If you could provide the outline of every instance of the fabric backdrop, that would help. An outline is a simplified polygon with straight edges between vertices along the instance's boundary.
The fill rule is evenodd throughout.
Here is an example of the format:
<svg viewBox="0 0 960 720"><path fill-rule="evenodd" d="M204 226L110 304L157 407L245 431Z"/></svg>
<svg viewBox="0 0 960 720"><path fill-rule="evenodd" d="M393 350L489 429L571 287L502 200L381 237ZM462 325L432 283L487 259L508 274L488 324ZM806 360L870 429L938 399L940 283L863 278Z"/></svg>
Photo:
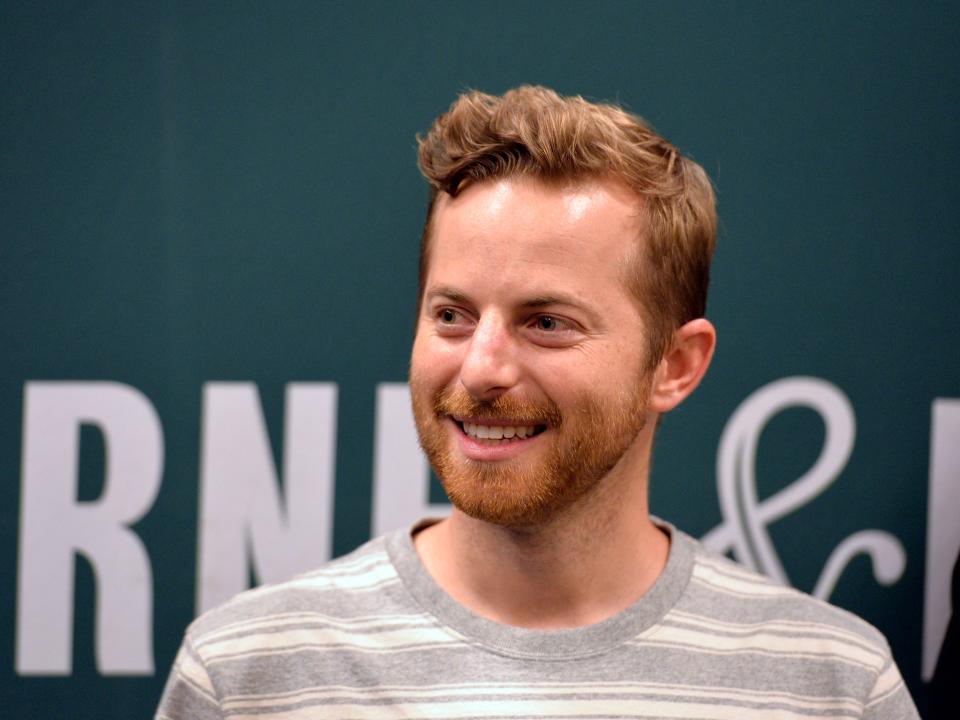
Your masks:
<svg viewBox="0 0 960 720"><path fill-rule="evenodd" d="M708 170L716 185L722 222L708 314L720 332L716 361L702 388L660 428L651 488L653 511L741 561L859 614L885 631L920 708L950 612L948 581L960 543L960 405L958 95L960 12L954 3L531 3L4 2L0 7L0 559L0 704L8 717L132 718L150 716L185 626L196 613L252 583L278 579L354 548L375 533L442 509L443 497L416 450L404 388L416 287L417 246L427 192L415 168L415 136L466 87L499 93L520 83L544 83L564 93L617 101L643 116Z"/></svg>

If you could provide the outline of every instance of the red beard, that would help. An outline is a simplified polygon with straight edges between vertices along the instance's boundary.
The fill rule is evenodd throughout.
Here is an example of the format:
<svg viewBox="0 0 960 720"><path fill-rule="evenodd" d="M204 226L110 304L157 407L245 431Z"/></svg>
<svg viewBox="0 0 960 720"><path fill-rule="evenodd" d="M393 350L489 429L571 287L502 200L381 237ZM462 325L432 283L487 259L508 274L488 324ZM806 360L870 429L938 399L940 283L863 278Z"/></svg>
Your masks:
<svg viewBox="0 0 960 720"><path fill-rule="evenodd" d="M465 514L484 521L510 527L527 527L543 524L573 505L598 485L622 457L644 426L649 396L649 378L643 376L635 392L614 402L605 402L592 395L583 395L566 414L549 398L537 403L506 395L488 401L472 399L462 388L446 389L432 397L415 376L411 376L411 388L414 414L420 443L452 503ZM449 417L453 416L516 421L518 425L545 426L547 435L541 442L549 444L513 459L495 462L480 462L463 457L448 434Z"/></svg>

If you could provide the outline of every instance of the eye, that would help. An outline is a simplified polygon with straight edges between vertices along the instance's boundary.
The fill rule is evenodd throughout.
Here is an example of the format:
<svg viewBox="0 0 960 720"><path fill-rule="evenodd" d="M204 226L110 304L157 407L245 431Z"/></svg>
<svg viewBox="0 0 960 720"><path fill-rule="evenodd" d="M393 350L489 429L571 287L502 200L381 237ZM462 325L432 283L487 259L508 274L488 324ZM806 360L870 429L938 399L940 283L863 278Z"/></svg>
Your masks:
<svg viewBox="0 0 960 720"><path fill-rule="evenodd" d="M575 329L574 326L570 321L550 315L538 315L533 318L532 328L540 332L552 334L561 333Z"/></svg>
<svg viewBox="0 0 960 720"><path fill-rule="evenodd" d="M450 308L443 308L440 312L438 318L442 323L451 324L457 321L458 314L456 311Z"/></svg>
<svg viewBox="0 0 960 720"><path fill-rule="evenodd" d="M537 329L546 332L554 332L560 328L560 322L557 318L547 315L541 315L536 318L535 324Z"/></svg>
<svg viewBox="0 0 960 720"><path fill-rule="evenodd" d="M432 310L433 324L439 334L446 337L455 337L470 333L471 323L470 316L463 311L454 307L444 306Z"/></svg>
<svg viewBox="0 0 960 720"><path fill-rule="evenodd" d="M559 348L568 347L579 342L583 335L582 327L573 319L546 314L537 314L526 320L526 332L533 343L544 347Z"/></svg>
<svg viewBox="0 0 960 720"><path fill-rule="evenodd" d="M465 319L463 313L453 308L440 308L436 313L437 322L443 325L457 325L463 323L464 319Z"/></svg>

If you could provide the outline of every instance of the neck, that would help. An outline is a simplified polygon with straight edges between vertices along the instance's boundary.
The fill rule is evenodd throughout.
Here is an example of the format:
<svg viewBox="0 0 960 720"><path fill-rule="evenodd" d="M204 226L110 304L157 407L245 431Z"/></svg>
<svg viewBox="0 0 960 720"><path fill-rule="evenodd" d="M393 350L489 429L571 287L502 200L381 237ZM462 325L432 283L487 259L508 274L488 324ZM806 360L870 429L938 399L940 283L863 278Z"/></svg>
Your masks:
<svg viewBox="0 0 960 720"><path fill-rule="evenodd" d="M651 588L665 566L670 540L649 518L646 495L646 463L641 477L614 469L589 496L549 523L529 528L509 528L477 520L455 510L450 518L423 530L413 539L418 553L435 581L460 604L488 619L520 627L547 629L579 627L599 622L630 606Z"/></svg>

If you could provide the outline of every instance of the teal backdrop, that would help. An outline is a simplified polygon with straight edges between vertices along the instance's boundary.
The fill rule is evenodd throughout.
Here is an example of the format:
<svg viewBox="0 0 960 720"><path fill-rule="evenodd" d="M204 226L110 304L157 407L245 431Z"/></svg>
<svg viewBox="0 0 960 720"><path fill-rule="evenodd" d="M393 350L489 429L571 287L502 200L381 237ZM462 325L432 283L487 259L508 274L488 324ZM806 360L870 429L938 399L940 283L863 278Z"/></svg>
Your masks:
<svg viewBox="0 0 960 720"><path fill-rule="evenodd" d="M216 432L256 456L212 411L217 390L254 389L261 418L282 499L291 452L288 388L327 389L319 426L332 444L316 462L331 465L320 555L345 553L372 535L377 473L378 397L405 381L416 290L417 247L427 192L415 166L415 137L466 87L498 93L521 83L543 83L563 93L617 101L643 116L708 170L717 188L721 226L708 314L720 332L714 367L694 397L664 421L657 442L651 492L653 511L743 560L814 592L833 556L833 579L819 591L884 630L920 709L925 706L924 656L929 676L948 608L943 585L956 556L960 491L960 327L957 316L960 257L960 7L956 3L516 2L97 2L0 2L0 706L5 717L150 718L184 629L199 607L202 544L218 537L217 517L234 517L205 491L204 443ZM140 636L150 662L110 655L109 648ZM133 631L96 642L97 626L128 614ZM126 511L101 500L137 485L143 493ZM244 581L262 581L270 560L244 563ZM239 534L237 553L271 544ZM423 501L443 502L435 483Z"/></svg>

